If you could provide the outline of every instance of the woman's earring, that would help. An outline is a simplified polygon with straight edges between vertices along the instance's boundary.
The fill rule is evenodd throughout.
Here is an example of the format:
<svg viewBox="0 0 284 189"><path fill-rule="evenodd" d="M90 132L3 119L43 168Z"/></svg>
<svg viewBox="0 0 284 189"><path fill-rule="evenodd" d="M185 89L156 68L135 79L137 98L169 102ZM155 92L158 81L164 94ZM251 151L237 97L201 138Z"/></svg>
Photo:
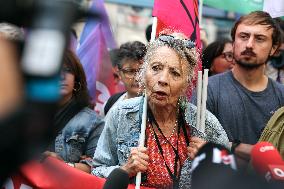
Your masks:
<svg viewBox="0 0 284 189"><path fill-rule="evenodd" d="M75 83L75 85L73 89L75 92L80 91L81 87L81 83L80 82L76 82L78 83Z"/></svg>
<svg viewBox="0 0 284 189"><path fill-rule="evenodd" d="M178 100L178 106L182 108L183 110L186 106L187 102L187 97L185 96L180 96Z"/></svg>

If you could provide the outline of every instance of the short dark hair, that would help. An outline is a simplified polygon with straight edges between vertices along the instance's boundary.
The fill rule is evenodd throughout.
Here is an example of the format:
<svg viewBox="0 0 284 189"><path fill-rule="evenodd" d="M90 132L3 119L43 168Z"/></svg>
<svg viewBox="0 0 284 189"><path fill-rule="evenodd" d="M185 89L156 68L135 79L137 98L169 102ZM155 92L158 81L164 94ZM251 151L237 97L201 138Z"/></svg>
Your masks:
<svg viewBox="0 0 284 189"><path fill-rule="evenodd" d="M24 35L24 31L19 27L10 23L2 22L0 24L0 38L3 38L10 41L11 43L15 45L17 54L17 58L19 61L20 63L20 59L22 55L24 47L24 40L25 36Z"/></svg>
<svg viewBox="0 0 284 189"><path fill-rule="evenodd" d="M279 47L281 43L281 32L279 24L266 12L262 11L254 11L247 15L242 16L235 24L232 29L231 32L231 36L233 41L235 41L235 37L236 31L239 25L245 23L243 24L254 25L263 25L267 26L267 29L273 29L272 40L272 44L273 46L277 45Z"/></svg>
<svg viewBox="0 0 284 189"><path fill-rule="evenodd" d="M121 45L117 54L118 62L118 68L121 68L124 62L124 60L129 60L138 61L143 60L144 57L146 52L146 47L144 43L137 41L133 41L135 42L128 42Z"/></svg>
<svg viewBox="0 0 284 189"><path fill-rule="evenodd" d="M203 69L209 69L209 75L211 75L210 70L210 69L215 58L221 55L223 51L226 44L228 43L232 43L232 41L228 39L224 38L222 38L208 45L204 50L202 54L202 61Z"/></svg>
<svg viewBox="0 0 284 189"><path fill-rule="evenodd" d="M70 50L66 50L64 56L63 64L66 66L71 69L71 71L75 78L74 88L78 88L78 90L74 91L73 90L73 95L76 101L77 101L87 106L91 105L90 104L90 98L87 87L87 83L85 73L81 63L77 56Z"/></svg>
<svg viewBox="0 0 284 189"><path fill-rule="evenodd" d="M1 22L0 25L0 36L2 36L7 39L13 41L23 41L24 39L24 33L21 28L20 28L17 26L10 23Z"/></svg>
<svg viewBox="0 0 284 189"><path fill-rule="evenodd" d="M281 43L284 43L284 20L283 20L280 18L275 18L276 21L279 25L281 29Z"/></svg>

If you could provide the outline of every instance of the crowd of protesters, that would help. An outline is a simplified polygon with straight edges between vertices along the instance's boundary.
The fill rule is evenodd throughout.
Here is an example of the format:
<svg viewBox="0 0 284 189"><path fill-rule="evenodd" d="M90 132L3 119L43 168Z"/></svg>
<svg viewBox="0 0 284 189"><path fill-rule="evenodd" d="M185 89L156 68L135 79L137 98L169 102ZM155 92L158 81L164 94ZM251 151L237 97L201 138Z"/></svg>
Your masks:
<svg viewBox="0 0 284 189"><path fill-rule="evenodd" d="M114 168L120 168L127 172L133 183L138 172L142 172L142 185L155 188L190 188L192 162L200 149L208 142L219 144L230 150L237 158L237 165L245 171L249 166L251 151L253 147L260 139L272 142L284 159L284 148L280 141L284 141L283 124L278 124L278 136L266 134L271 131L265 128L274 124L270 119L278 111L277 118L282 120L284 101L283 71L284 57L284 37L283 22L279 19L273 19L268 13L261 11L255 11L240 18L233 27L231 33L231 39L221 39L208 45L204 43L203 52L199 55L194 43L190 41L181 33L174 33L162 34L146 45L138 41L129 42L121 45L119 49L112 51L113 65L116 79L124 84L126 90L110 97L104 106L105 117L100 117L92 108L87 88L86 78L82 65L74 52L67 50L64 55L64 61L61 71L60 100L57 108L52 127L60 128L56 136L42 153L45 156L52 156L73 167L99 177L107 178ZM204 133L196 127L197 113L196 103L197 95L193 85L195 78L199 57L203 63L203 69L209 69L207 107ZM5 98L6 94L0 94L0 105L9 111L15 103L19 103L20 88L15 80L17 73L8 72L14 77L7 76L11 86L15 84L15 90L9 89L3 80L5 73L1 77L1 89L6 86L9 97ZM24 40L23 30L9 24L3 23L0 27L1 44L5 44L4 39L12 40ZM141 130L143 103L146 98L147 103L145 147L138 147ZM13 57L20 54L18 48ZM187 182L183 183L182 178L188 178ZM192 96L186 94L193 89ZM0 55L4 54L0 45ZM273 143L277 136L278 143ZM15 63L19 60L10 60Z"/></svg>

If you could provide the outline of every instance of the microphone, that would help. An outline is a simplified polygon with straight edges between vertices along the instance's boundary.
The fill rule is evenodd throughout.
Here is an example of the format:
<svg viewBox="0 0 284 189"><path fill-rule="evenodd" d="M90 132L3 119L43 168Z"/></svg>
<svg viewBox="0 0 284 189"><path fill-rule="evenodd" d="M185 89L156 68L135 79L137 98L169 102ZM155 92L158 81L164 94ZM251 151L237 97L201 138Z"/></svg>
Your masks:
<svg viewBox="0 0 284 189"><path fill-rule="evenodd" d="M279 181L284 182L284 162L281 157L281 156L277 150L271 143L267 142L260 142L255 145L254 146L251 153L251 161L254 169L258 174L266 179L266 181Z"/></svg>
<svg viewBox="0 0 284 189"><path fill-rule="evenodd" d="M252 188L265 189L269 188L274 189L282 189L284 185L277 183L268 183L262 179L259 178L242 171L238 171L236 165L235 156L223 146L211 143L208 143L202 147L197 154L196 158L193 160L192 165L191 171L192 175L191 180L192 178L191 187L193 189L238 189L250 189Z"/></svg>
<svg viewBox="0 0 284 189"><path fill-rule="evenodd" d="M235 185L231 185L233 184L237 173L236 169L237 169L236 163L234 155L230 152L223 146L211 143L207 143L200 149L192 163L192 167L190 171L192 172L192 189L196 189L229 188L234 188Z"/></svg>
<svg viewBox="0 0 284 189"><path fill-rule="evenodd" d="M53 121L57 108L57 104L60 98L60 72L63 62L64 53L69 37L70 30L72 25L78 18L89 15L94 16L99 15L99 12L92 13L85 12L77 6L74 1L68 0L50 0L46 1L40 0L12 0L8 1L0 1L0 21L11 22L15 24L29 26L21 60L21 66L24 78L25 90L25 98L23 104L19 104L18 110L16 110L5 118L1 118L0 123L0 162L4 163L0 171L0 186L7 176L18 168L22 164L36 155L41 153L55 137L57 133L61 128L54 128Z"/></svg>
<svg viewBox="0 0 284 189"><path fill-rule="evenodd" d="M127 189L129 182L129 176L127 172L119 168L117 168L113 170L107 178L107 179L103 187L103 189L114 189L112 188L121 189Z"/></svg>

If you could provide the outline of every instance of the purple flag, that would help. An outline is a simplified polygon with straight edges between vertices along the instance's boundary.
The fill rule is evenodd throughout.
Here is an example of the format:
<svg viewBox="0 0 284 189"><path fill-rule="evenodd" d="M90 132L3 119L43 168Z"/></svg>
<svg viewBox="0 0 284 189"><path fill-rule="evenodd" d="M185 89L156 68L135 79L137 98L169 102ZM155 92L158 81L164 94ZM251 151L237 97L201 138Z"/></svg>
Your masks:
<svg viewBox="0 0 284 189"><path fill-rule="evenodd" d="M82 33L80 42L80 46L77 52L79 58L83 66L86 75L89 93L95 106L95 110L102 115L103 109L103 105L110 96L116 92L115 89L111 61L108 51L108 48L115 48L115 44L110 27L105 9L103 4L103 0L94 0L91 9L93 10L95 9L100 11L102 15L102 20L95 21L91 20L88 20Z"/></svg>
<svg viewBox="0 0 284 189"><path fill-rule="evenodd" d="M114 39L112 33L107 13L104 6L104 0L93 0L90 10L93 11L99 11L101 16L101 18L100 20L88 19L85 26L80 39L80 44L83 44L86 39L88 36L94 29L97 25L99 23L101 23L101 29L105 38L107 46L110 49L116 48L116 44Z"/></svg>

